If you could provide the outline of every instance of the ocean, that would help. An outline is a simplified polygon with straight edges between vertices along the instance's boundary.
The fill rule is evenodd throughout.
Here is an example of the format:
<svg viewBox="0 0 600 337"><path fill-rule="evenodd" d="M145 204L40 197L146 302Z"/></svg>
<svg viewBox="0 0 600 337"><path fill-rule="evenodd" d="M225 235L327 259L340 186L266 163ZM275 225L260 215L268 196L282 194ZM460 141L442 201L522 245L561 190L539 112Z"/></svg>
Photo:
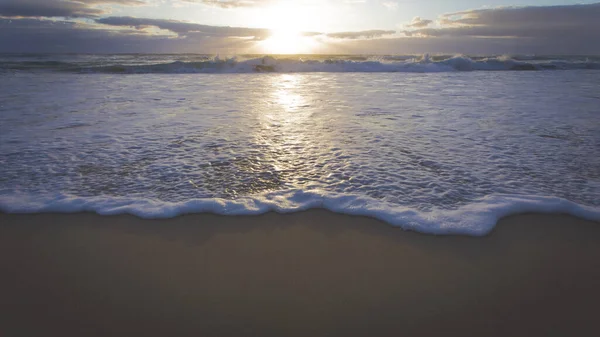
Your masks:
<svg viewBox="0 0 600 337"><path fill-rule="evenodd" d="M130 213L145 218L165 218L187 213L206 212L230 215L258 214L270 211L295 212L312 208L325 208L335 212L374 217L405 229L434 234L487 235L501 216L525 212L565 213L600 221L600 57L572 56L470 56L458 55L354 56L303 55L294 56L126 55L11 55L0 55L0 211L21 213L94 211L100 214Z"/></svg>

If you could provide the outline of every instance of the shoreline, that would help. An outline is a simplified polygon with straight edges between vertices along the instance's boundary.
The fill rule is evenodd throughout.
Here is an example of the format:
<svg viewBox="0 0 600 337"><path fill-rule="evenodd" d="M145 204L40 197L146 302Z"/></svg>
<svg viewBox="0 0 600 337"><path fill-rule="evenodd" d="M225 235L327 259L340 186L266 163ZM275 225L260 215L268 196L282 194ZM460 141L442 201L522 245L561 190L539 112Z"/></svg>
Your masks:
<svg viewBox="0 0 600 337"><path fill-rule="evenodd" d="M600 223L561 214L523 214L503 217L489 235L480 237L422 234L403 230L372 218L339 214L319 209L289 214L268 213L254 216L225 216L210 214L188 214L169 219L146 220L129 215L102 216L90 213L58 214L0 214L0 311L0 334L8 336L107 336L111 335L178 336L372 336L465 336L474 335L495 336L518 335L543 336L586 335L598 330L595 313L600 299Z"/></svg>

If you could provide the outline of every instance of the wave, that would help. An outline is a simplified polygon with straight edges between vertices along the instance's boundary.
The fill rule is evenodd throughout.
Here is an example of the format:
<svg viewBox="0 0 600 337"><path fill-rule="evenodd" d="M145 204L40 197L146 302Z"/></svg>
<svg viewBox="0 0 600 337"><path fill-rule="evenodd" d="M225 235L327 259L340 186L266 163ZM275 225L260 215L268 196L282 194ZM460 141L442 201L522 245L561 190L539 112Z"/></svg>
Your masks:
<svg viewBox="0 0 600 337"><path fill-rule="evenodd" d="M291 213L316 208L321 208L343 214L372 217L404 229L433 235L458 235L481 236L488 234L500 218L510 215L532 212L541 213L563 213L594 221L600 221L600 209L575 203L564 199L553 197L514 195L490 195L454 210L443 210L422 212L360 196L335 194L315 191L292 190L267 193L262 195L231 200L218 198L196 199L176 203L145 199L98 197L80 197L63 194L58 194L50 196L11 194L0 195L0 211L11 213L29 213L56 212L60 213L93 212L104 215L129 214L148 219L168 218L191 213L211 213L223 215L257 215L272 211L282 213Z"/></svg>
<svg viewBox="0 0 600 337"><path fill-rule="evenodd" d="M105 60L90 62L47 61L11 60L0 62L0 70L9 71L35 71L40 70L75 73L141 74L220 73L246 73L265 72L288 73L315 72L415 72L419 73L475 71L523 71L600 69L600 60L593 58L573 58L557 59L549 57L517 56L471 57L462 55L450 56L443 55L431 56L427 54L420 57L408 56L381 56L311 57L302 56L288 57L283 56L245 57L236 57L226 58L202 56L196 60L189 59L169 61L152 58L139 64L135 63L136 56L131 56L123 62L123 57L112 62Z"/></svg>

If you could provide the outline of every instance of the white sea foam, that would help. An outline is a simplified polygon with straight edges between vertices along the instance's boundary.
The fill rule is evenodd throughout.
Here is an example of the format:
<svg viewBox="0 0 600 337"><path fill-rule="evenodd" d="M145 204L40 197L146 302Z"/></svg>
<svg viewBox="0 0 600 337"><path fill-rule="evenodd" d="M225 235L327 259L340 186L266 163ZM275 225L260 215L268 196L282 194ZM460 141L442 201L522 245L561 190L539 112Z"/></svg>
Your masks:
<svg viewBox="0 0 600 337"><path fill-rule="evenodd" d="M484 57L470 57L465 55L443 56L432 56L426 54L420 57L408 56L367 56L363 57L341 56L332 57L298 56L266 56L262 57L250 56L221 57L217 56L202 56L158 57L154 56L138 57L113 57L109 59L85 58L66 58L59 61L43 59L39 60L22 59L12 60L0 60L0 69L37 71L42 70L83 73L144 74L154 73L175 74L198 73L243 73L266 72L295 73L320 72L410 72L418 73L468 71L513 71L600 69L600 61L596 58L557 58L515 57L507 55Z"/></svg>
<svg viewBox="0 0 600 337"><path fill-rule="evenodd" d="M600 62L569 62L561 61L531 62L519 61L505 57L496 57L474 60L466 56L460 55L438 61L434 61L427 57L401 61L381 60L369 60L359 61L342 59L308 60L281 57L277 59L269 56L244 60L240 60L236 58L216 59L198 62L184 62L178 61L171 63L136 66L125 66L119 65L80 69L85 72L122 73L241 73L264 72L296 73L317 72L411 72L419 73L436 72L471 71L516 71L539 70L600 69Z"/></svg>
<svg viewBox="0 0 600 337"><path fill-rule="evenodd" d="M22 72L0 75L0 209L11 212L92 211L103 214L130 213L145 217L168 217L191 212L211 212L223 214L256 214L269 211L290 212L318 207L338 212L375 217L401 227L426 233L481 235L489 231L500 216L525 212L562 212L597 220L600 209L600 137L598 84L600 72L583 70L560 72L449 72L425 74L400 73L222 74L166 76L162 73L134 76ZM432 55L422 62L438 62ZM279 59L265 60L267 66Z"/></svg>
<svg viewBox="0 0 600 337"><path fill-rule="evenodd" d="M444 210L421 212L395 205L386 204L370 198L348 195L338 195L315 191L308 192L298 190L294 191L275 192L253 197L247 197L231 200L217 198L211 199L194 199L176 203L154 200L123 198L89 197L84 198L59 194L50 197L18 194L0 195L0 211L15 213L55 212L59 213L94 212L103 215L130 214L147 219L169 218L184 214L195 213L211 213L223 215L257 215L272 211L283 213L289 213L318 208L322 208L335 212L344 214L373 217L404 229L438 235L460 235L481 236L489 233L500 218L510 215L532 212L543 213L564 213L595 221L600 221L600 209L581 205L556 197L495 195L486 197L454 210Z"/></svg>

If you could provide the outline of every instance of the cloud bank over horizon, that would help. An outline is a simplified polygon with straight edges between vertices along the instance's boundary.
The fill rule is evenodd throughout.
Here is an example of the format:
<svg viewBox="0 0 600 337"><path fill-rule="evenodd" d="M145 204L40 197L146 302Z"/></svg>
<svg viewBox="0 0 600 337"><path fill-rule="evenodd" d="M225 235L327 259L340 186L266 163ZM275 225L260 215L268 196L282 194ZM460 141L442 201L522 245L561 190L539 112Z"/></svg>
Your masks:
<svg viewBox="0 0 600 337"><path fill-rule="evenodd" d="M0 0L0 52L26 53L31 52L76 53L238 53L261 52L257 45L275 33L267 27L222 26L170 19L118 15L121 8L149 8L156 3L151 0ZM398 23L399 29L373 29L350 31L308 31L301 34L315 43L312 52L320 53L399 54L434 53L491 54L600 54L600 3L588 4L549 6L501 7L468 10L444 14L436 18L414 17L412 21ZM256 7L272 2L272 0L179 0L173 2L186 3L232 12L244 7Z"/></svg>
<svg viewBox="0 0 600 337"><path fill-rule="evenodd" d="M106 9L98 6L109 4L127 6L139 6L148 4L143 0L74 0L70 1L64 0L0 0L0 17L55 17L78 18L86 18L97 17L103 14L107 13Z"/></svg>

